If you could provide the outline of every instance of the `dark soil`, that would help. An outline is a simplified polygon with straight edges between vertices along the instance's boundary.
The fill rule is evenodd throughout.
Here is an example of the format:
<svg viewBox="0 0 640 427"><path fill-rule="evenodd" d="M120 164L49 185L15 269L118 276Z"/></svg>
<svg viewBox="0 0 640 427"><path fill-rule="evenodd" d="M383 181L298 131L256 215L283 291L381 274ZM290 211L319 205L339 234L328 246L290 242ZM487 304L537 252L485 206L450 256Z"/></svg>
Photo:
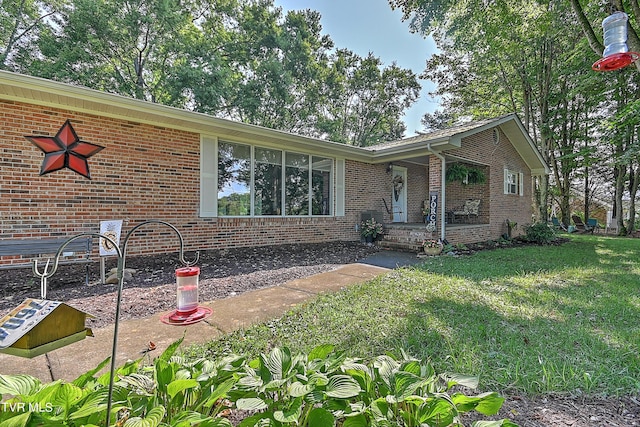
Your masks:
<svg viewBox="0 0 640 427"><path fill-rule="evenodd" d="M254 289L280 285L290 280L334 269L344 264L355 262L374 252L378 248L355 243L307 244L209 251L202 252L197 265L201 268L200 281L200 301L224 298ZM505 394L506 400L499 414L491 419L508 418L522 427L621 427L640 426L640 396L609 398L546 395L539 398ZM125 267L135 269L136 273L125 283L121 308L121 319L144 317L175 308L175 269L181 267L176 254L128 257ZM113 323L117 285L100 285L99 263L90 266L90 286L84 286L84 266L61 266L48 282L47 299L63 301L97 316L87 326L98 327ZM40 281L27 269L0 271L0 317L27 298L40 298ZM456 249L459 255L471 254L477 251L498 248L500 244L487 242ZM470 414L463 417L464 425L470 425L473 420L488 419ZM107 264L107 268L116 267L112 259ZM194 254L186 253L185 258L190 261ZM525 242L513 242L519 246Z"/></svg>

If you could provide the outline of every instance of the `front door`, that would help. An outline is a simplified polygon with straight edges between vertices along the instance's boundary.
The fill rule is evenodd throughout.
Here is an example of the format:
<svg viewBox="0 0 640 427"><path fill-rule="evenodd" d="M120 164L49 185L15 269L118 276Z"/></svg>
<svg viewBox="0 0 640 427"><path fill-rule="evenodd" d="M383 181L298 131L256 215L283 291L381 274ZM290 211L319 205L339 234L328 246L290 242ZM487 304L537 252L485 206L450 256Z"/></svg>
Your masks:
<svg viewBox="0 0 640 427"><path fill-rule="evenodd" d="M392 193L391 197L392 203L391 202L393 217L392 222L407 222L407 169L403 167L393 166L392 171Z"/></svg>

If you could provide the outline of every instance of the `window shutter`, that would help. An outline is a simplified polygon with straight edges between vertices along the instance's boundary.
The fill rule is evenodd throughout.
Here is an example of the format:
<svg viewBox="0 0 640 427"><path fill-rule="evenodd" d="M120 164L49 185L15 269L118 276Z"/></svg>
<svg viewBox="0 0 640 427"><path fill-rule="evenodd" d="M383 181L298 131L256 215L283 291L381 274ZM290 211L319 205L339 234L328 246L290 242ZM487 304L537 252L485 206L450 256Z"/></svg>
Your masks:
<svg viewBox="0 0 640 427"><path fill-rule="evenodd" d="M336 159L336 201L335 216L345 216L345 159Z"/></svg>
<svg viewBox="0 0 640 427"><path fill-rule="evenodd" d="M523 173L519 173L519 195L522 196L524 195L524 175Z"/></svg>
<svg viewBox="0 0 640 427"><path fill-rule="evenodd" d="M509 173L508 169L505 168L504 171L504 176L503 180L504 186L504 194L509 194Z"/></svg>
<svg viewBox="0 0 640 427"><path fill-rule="evenodd" d="M210 137L202 137L200 151L200 217L217 217L217 139Z"/></svg>

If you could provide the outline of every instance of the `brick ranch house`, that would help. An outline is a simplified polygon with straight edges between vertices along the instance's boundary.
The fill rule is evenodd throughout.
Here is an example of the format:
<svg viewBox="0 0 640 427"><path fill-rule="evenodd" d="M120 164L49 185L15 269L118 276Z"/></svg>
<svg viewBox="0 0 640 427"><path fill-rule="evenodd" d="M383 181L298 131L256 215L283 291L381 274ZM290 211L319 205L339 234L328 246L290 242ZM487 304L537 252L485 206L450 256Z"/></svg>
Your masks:
<svg viewBox="0 0 640 427"><path fill-rule="evenodd" d="M287 133L56 82L2 71L0 75L0 219L1 239L68 237L78 233L98 232L100 221L123 219L123 233L143 220L158 219L172 223L183 233L186 251L308 242L358 241L361 217L369 215L382 219L388 231L385 241L413 247L426 236L445 237L452 243L466 243L499 238L505 231L505 219L523 224L532 222L532 177L549 171L516 115L508 115L371 147L361 148ZM80 139L105 148L88 160L91 181L67 168L40 177L43 153L24 136L55 135L68 119ZM130 242L128 254L150 254L177 250L175 237L161 229L150 229ZM480 185L444 181L444 169L455 162L481 170L486 178ZM469 199L481 200L477 217L455 217L450 213ZM422 206L434 194L435 231L427 233L422 214ZM3 257L0 264L23 262L15 257Z"/></svg>

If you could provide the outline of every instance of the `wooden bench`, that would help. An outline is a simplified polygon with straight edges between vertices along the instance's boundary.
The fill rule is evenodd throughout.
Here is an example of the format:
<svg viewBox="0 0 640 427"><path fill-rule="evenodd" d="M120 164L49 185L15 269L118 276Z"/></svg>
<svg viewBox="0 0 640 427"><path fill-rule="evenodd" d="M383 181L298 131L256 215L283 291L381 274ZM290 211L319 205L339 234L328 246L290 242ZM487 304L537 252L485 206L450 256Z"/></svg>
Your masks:
<svg viewBox="0 0 640 427"><path fill-rule="evenodd" d="M49 256L53 262L53 258L63 243L69 239L65 238L33 238L31 239L0 239L0 257L9 256L30 256L39 258L45 255ZM59 261L59 265L72 264L86 264L85 284L89 283L89 264L93 262L90 258L91 253L92 237L82 237L72 241L64 248ZM0 265L0 270L31 267L32 263L19 263L15 264L6 264ZM39 268L41 272L44 268L45 260L39 263Z"/></svg>

